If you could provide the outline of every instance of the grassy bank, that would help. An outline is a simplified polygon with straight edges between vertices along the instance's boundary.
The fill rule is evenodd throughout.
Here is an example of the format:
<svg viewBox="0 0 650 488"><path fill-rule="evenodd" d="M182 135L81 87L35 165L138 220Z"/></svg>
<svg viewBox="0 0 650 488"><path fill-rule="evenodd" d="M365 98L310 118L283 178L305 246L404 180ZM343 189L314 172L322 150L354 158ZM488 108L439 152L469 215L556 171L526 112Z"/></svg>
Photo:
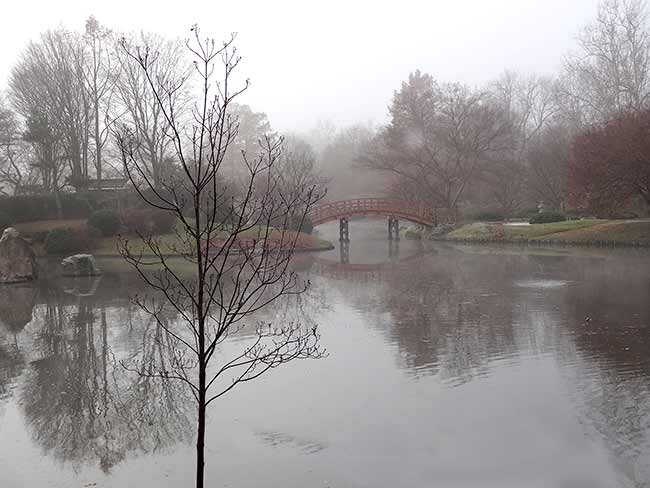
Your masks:
<svg viewBox="0 0 650 488"><path fill-rule="evenodd" d="M442 239L461 242L520 243L543 244L578 245L644 246L650 246L650 221L646 220L632 221L622 221L586 219L581 220L517 226L503 224L475 223L465 225L440 238Z"/></svg>
<svg viewBox="0 0 650 488"><path fill-rule="evenodd" d="M42 234L52 229L65 227L76 229L85 226L85 220L46 220L24 223L15 225L21 234L28 238L32 238L38 234ZM287 232L284 236L284 242L296 240L295 251L319 251L332 249L333 245L330 242L309 234L292 232ZM83 250L94 255L108 257L119 256L117 236L98 238L92 248ZM182 246L176 234L171 233L155 236L160 243L161 249L170 255L181 255L178 251ZM147 255L152 253L147 245L137 236L124 236L129 242L129 246L133 253ZM246 247L253 240L259 238L261 229L255 228L241 234L239 239L242 246ZM270 236L270 242L279 243L282 237L281 232L273 230ZM34 242L34 247L37 254L42 256L46 254L43 243ZM220 244L215 241L215 245Z"/></svg>

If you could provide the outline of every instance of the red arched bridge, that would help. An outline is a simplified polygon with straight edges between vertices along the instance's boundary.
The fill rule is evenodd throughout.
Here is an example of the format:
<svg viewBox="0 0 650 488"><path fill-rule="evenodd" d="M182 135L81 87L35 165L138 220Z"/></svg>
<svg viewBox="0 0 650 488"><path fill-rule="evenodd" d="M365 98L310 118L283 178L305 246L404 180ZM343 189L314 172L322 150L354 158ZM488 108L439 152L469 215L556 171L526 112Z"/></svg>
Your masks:
<svg viewBox="0 0 650 488"><path fill-rule="evenodd" d="M389 239L399 239L399 218L429 227L436 226L440 224L455 223L457 219L457 209L429 207L421 204L405 200L390 198L359 198L326 203L317 205L311 208L308 215L314 226L339 219L340 225L340 241L345 242L349 241L348 219L355 216L388 216Z"/></svg>

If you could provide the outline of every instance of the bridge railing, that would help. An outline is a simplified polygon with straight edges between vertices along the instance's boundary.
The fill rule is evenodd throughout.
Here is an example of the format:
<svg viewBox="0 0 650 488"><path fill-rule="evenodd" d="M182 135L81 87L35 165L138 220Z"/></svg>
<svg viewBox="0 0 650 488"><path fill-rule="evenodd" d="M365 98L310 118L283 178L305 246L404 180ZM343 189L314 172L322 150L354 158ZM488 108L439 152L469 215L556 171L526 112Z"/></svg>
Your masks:
<svg viewBox="0 0 650 488"><path fill-rule="evenodd" d="M340 218L370 213L400 216L407 218L411 217L422 223L429 225L435 225L439 223L455 221L456 217L454 209L432 208L424 205L403 200L386 198L360 198L321 204L310 209L309 216L314 223L320 223Z"/></svg>

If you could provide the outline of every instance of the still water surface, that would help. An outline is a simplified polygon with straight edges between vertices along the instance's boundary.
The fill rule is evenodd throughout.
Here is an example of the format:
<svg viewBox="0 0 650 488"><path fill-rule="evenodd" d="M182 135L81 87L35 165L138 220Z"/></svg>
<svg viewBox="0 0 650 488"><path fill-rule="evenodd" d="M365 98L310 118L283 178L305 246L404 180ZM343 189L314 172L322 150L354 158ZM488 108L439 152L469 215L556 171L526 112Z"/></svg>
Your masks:
<svg viewBox="0 0 650 488"><path fill-rule="evenodd" d="M291 363L233 391L210 409L207 475L211 487L583 487L650 487L650 255L646 252L455 246L404 241L390 249L382 228L370 226L362 238L353 223L349 265L339 264L339 250L298 259L298 266L314 286L298 303L280 304L265 317L281 320L288 313L320 324L327 359ZM101 280L57 279L55 271L36 285L0 288L0 487L191 487L193 464L193 409L187 392L178 385L139 380L117 362L159 353L142 336L153 325L128 299L140 290L136 277L117 261L104 260ZM234 338L222 351L241 349L241 338Z"/></svg>

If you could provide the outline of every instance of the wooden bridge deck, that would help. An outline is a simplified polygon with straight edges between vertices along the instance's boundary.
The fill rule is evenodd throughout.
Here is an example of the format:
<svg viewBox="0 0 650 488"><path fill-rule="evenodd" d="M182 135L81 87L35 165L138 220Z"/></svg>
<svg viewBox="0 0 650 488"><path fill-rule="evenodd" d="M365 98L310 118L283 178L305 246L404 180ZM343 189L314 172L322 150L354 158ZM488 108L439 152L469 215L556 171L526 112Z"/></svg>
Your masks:
<svg viewBox="0 0 650 488"><path fill-rule="evenodd" d="M433 208L409 201L389 198L360 198L321 204L310 209L309 216L314 225L319 225L327 222L355 216L362 216L373 215L397 217L427 226L433 226L445 223L456 223L457 214L456 209L442 208Z"/></svg>

